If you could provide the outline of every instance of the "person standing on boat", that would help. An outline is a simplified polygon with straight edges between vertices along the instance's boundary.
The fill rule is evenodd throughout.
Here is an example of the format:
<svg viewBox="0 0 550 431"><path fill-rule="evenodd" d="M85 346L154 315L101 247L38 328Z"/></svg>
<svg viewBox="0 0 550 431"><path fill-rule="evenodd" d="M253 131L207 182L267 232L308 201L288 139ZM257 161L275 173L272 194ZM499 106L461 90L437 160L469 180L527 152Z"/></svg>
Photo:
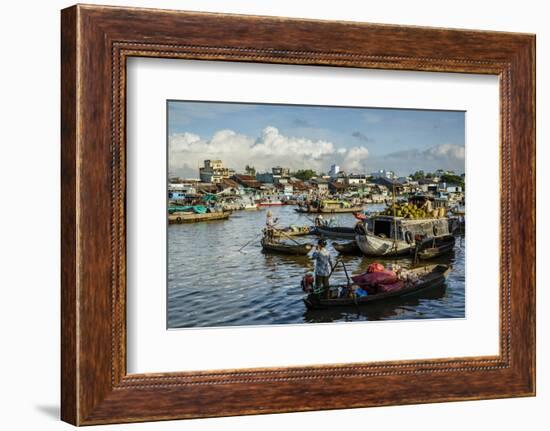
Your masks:
<svg viewBox="0 0 550 431"><path fill-rule="evenodd" d="M322 215L320 214L318 215L317 215L314 221L315 226L318 227L323 225L324 223L324 219Z"/></svg>
<svg viewBox="0 0 550 431"><path fill-rule="evenodd" d="M327 291L329 287L329 279L333 266L332 258L329 252L326 248L326 240L322 239L318 239L318 244L312 255L312 258L315 262L315 288L316 293L321 293Z"/></svg>
<svg viewBox="0 0 550 431"><path fill-rule="evenodd" d="M266 215L266 219L265 236L267 240L271 241L273 240L275 227L278 220L277 218L273 218L273 213L269 210L268 210Z"/></svg>

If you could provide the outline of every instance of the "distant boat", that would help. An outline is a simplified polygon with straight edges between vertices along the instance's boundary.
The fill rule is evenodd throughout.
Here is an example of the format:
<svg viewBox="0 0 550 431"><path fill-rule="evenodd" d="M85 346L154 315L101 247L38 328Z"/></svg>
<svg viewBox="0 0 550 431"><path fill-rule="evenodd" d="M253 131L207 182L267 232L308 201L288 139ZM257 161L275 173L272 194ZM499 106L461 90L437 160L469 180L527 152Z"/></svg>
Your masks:
<svg viewBox="0 0 550 431"><path fill-rule="evenodd" d="M284 204L280 199L263 199L258 202L259 207L260 206L280 206Z"/></svg>
<svg viewBox="0 0 550 431"><path fill-rule="evenodd" d="M192 212L176 212L169 214L168 219L168 224L175 224L190 223L210 221L217 220L223 220L228 219L231 214L231 211L219 211L217 212L196 213Z"/></svg>
<svg viewBox="0 0 550 431"><path fill-rule="evenodd" d="M325 214L342 213L363 212L363 205L354 205L348 201L338 200L322 200L318 201L314 201L308 204L303 204L294 210L299 213L318 213Z"/></svg>
<svg viewBox="0 0 550 431"><path fill-rule="evenodd" d="M450 265L429 265L411 270L419 277L419 282L400 289L382 293L376 293L365 296L359 297L352 295L340 298L323 298L319 295L315 294L309 294L303 300L308 309L324 309L338 307L360 306L392 299L400 297L413 295L430 288L434 288L443 285L451 269ZM331 286L334 287L350 287L348 286Z"/></svg>
<svg viewBox="0 0 550 431"><path fill-rule="evenodd" d="M258 210L259 208L258 204L252 203L246 203L248 204L244 204L242 208L244 210L251 211Z"/></svg>

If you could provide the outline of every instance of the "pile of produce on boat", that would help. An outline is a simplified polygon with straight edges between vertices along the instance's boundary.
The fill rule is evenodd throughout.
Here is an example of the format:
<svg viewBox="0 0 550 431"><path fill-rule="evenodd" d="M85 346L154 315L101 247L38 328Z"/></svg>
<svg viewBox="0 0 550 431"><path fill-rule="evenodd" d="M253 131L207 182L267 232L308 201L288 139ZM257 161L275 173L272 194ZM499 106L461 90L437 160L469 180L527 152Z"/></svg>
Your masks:
<svg viewBox="0 0 550 431"><path fill-rule="evenodd" d="M385 208L387 209L380 214L385 215L401 217L411 219L420 219L425 218L432 217L436 218L445 216L445 209L443 208L434 209L429 212L424 208L411 203L394 203Z"/></svg>

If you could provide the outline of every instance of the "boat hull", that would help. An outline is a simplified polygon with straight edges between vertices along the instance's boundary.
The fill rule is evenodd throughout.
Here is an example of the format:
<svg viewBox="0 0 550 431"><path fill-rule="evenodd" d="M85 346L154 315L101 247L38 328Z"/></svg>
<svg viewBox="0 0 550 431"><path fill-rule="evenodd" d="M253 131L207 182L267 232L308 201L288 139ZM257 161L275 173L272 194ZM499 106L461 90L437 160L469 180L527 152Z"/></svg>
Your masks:
<svg viewBox="0 0 550 431"><path fill-rule="evenodd" d="M354 240L347 243L333 243L332 245L337 252L343 255L358 255L363 254L355 241L356 240Z"/></svg>
<svg viewBox="0 0 550 431"><path fill-rule="evenodd" d="M452 235L450 235L440 238L436 238L427 241L427 245L432 245L432 240L435 245L434 247L425 247L420 249L417 254L418 259L422 260L426 260L436 258L450 252L454 249L455 239Z"/></svg>
<svg viewBox="0 0 550 431"><path fill-rule="evenodd" d="M313 246L310 244L292 244L292 245L274 242L270 242L262 239L261 243L263 251L267 253L271 253L291 255L306 255L312 250Z"/></svg>
<svg viewBox="0 0 550 431"><path fill-rule="evenodd" d="M329 214L338 213L345 213L362 212L363 210L363 206L355 206L357 207L339 208L323 208L318 211L320 213L331 213Z"/></svg>
<svg viewBox="0 0 550 431"><path fill-rule="evenodd" d="M316 233L324 237L333 238L347 239L354 240L356 235L354 228L340 227L336 227L316 226Z"/></svg>
<svg viewBox="0 0 550 431"><path fill-rule="evenodd" d="M358 207L330 208L313 208L309 209L300 207L294 210L299 213L314 214L327 214L346 213L363 212L363 206L356 206Z"/></svg>
<svg viewBox="0 0 550 431"><path fill-rule="evenodd" d="M430 265L431 271L426 275L421 283L395 291L384 293L373 294L363 297L354 297L346 298L326 299L320 298L319 295L310 294L302 300L308 309L323 309L339 307L344 307L365 305L375 303L382 301L416 294L428 289L438 287L443 285L451 269L450 265Z"/></svg>
<svg viewBox="0 0 550 431"><path fill-rule="evenodd" d="M362 253L366 256L380 257L383 256L402 256L409 255L413 249L414 245L401 240L394 240L387 238L382 238L368 233L365 235L356 235L355 240Z"/></svg>
<svg viewBox="0 0 550 431"><path fill-rule="evenodd" d="M190 213L173 213L168 216L168 224L180 224L189 223L204 222L218 220L227 220L232 212L226 211L222 212L217 212L200 214Z"/></svg>
<svg viewBox="0 0 550 431"><path fill-rule="evenodd" d="M285 204L281 201L275 201L271 202L260 202L256 205L265 207L268 206L281 206Z"/></svg>

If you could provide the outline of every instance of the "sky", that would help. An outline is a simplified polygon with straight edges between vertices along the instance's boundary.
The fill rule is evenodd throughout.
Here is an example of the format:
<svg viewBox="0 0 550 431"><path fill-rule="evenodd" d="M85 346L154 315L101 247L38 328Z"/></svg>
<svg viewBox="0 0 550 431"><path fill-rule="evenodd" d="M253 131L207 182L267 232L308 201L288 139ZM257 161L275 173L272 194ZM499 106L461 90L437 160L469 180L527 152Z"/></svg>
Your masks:
<svg viewBox="0 0 550 431"><path fill-rule="evenodd" d="M221 159L225 166L242 173L246 165L254 166L257 172L265 172L276 166L288 167L292 170L313 169L320 173L327 173L333 163L348 173L370 173L381 169L392 170L402 177L419 170L432 172L438 169L453 170L458 174L464 173L465 141L465 113L461 111L441 111L262 104L168 101L169 174L186 178L198 178L198 169L206 159Z"/></svg>

